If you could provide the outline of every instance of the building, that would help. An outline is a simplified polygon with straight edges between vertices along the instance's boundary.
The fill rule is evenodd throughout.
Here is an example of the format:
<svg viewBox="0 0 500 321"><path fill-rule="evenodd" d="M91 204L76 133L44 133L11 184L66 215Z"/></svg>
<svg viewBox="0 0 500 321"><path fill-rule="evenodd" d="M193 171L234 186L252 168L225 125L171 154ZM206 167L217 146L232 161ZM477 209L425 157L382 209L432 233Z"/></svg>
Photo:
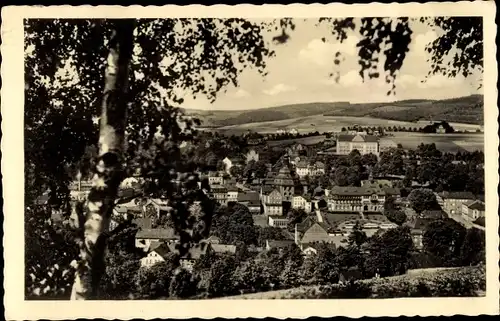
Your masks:
<svg viewBox="0 0 500 321"><path fill-rule="evenodd" d="M260 214L261 212L261 204L260 200L259 193L254 191L244 191L246 192L242 192L238 193L238 203L242 204L248 208L251 214Z"/></svg>
<svg viewBox="0 0 500 321"><path fill-rule="evenodd" d="M234 166L242 166L244 165L244 161L239 157L227 157L223 159L222 162L224 165L226 173L230 174L230 169Z"/></svg>
<svg viewBox="0 0 500 321"><path fill-rule="evenodd" d="M387 196L398 198L399 191L396 189L368 187L363 186L359 187L351 186L343 186L345 187L335 186L329 191L329 195L327 199L328 209L333 212L382 212L384 209L384 204Z"/></svg>
<svg viewBox="0 0 500 321"><path fill-rule="evenodd" d="M237 202L238 200L239 189L234 185L232 185L227 187L227 202Z"/></svg>
<svg viewBox="0 0 500 321"><path fill-rule="evenodd" d="M292 240L266 240L266 250L270 250L274 248L280 249L284 249L296 243Z"/></svg>
<svg viewBox="0 0 500 321"><path fill-rule="evenodd" d="M253 149L246 154L246 161L247 165L250 161L255 161L255 162L259 161L259 154Z"/></svg>
<svg viewBox="0 0 500 321"><path fill-rule="evenodd" d="M221 205L226 206L227 206L228 198L228 189L224 186L213 186L210 191L210 196L217 202Z"/></svg>
<svg viewBox="0 0 500 321"><path fill-rule="evenodd" d="M359 151L361 155L368 154L373 154L378 156L379 152L378 143L378 137L371 135L361 135L357 134L355 135L339 135L337 139L337 145L336 147L338 155L347 155L351 153L355 149Z"/></svg>
<svg viewBox="0 0 500 321"><path fill-rule="evenodd" d="M92 187L92 180L83 180L79 179L75 181L74 181L69 185L70 195L70 199L74 201L81 201L86 199Z"/></svg>
<svg viewBox="0 0 500 321"><path fill-rule="evenodd" d="M283 199L280 192L276 189L272 189L270 192L266 191L263 191L261 198L264 209L264 214L268 216L272 216L283 215Z"/></svg>
<svg viewBox="0 0 500 321"><path fill-rule="evenodd" d="M288 167L287 166L283 166L275 177L273 184L275 188L279 191L282 197L283 201L291 202L294 194L294 189L295 183Z"/></svg>
<svg viewBox="0 0 500 321"><path fill-rule="evenodd" d="M479 200L476 200L472 201L468 201L462 204L462 216L467 220L473 222L477 220L477 219L481 217L485 217L485 203Z"/></svg>
<svg viewBox="0 0 500 321"><path fill-rule="evenodd" d="M306 213L310 213L312 210L312 204L311 200L308 196L300 195L296 195L293 197L292 204L292 208L295 209L303 209Z"/></svg>
<svg viewBox="0 0 500 321"><path fill-rule="evenodd" d="M300 177L304 177L309 175L309 170L310 168L307 162L303 160L299 160L301 161L296 162L295 170L297 175Z"/></svg>
<svg viewBox="0 0 500 321"><path fill-rule="evenodd" d="M145 268L149 268L159 263L164 262L166 261L168 256L171 252L169 247L166 243L162 243L158 245L153 249L151 249L147 256L141 259L140 261L141 267Z"/></svg>
<svg viewBox="0 0 500 321"><path fill-rule="evenodd" d="M309 166L309 175L312 176L321 176L325 174L325 167L326 167L324 163L318 161L312 165Z"/></svg>
<svg viewBox="0 0 500 321"><path fill-rule="evenodd" d="M282 228L287 228L288 224L288 220L286 217L278 215L271 215L269 216L268 217L268 222L269 226L273 227Z"/></svg>
<svg viewBox="0 0 500 321"><path fill-rule="evenodd" d="M317 253L317 246L322 243L326 243L333 244L337 247L340 247L344 245L345 236L340 234L340 235L329 233L330 227L325 223L316 222L313 218L308 218L300 224L296 224L295 229L294 237L296 243L303 252L304 254L308 254Z"/></svg>
<svg viewBox="0 0 500 321"><path fill-rule="evenodd" d="M159 242L174 243L178 241L179 237L172 228L158 228L154 229L142 229L137 232L135 238L135 247L142 249L147 252L149 252L153 243Z"/></svg>
<svg viewBox="0 0 500 321"><path fill-rule="evenodd" d="M475 200L475 196L470 192L446 192L446 191L436 195L438 203L447 214L451 214L453 215L458 214L462 214L462 205L467 202Z"/></svg>
<svg viewBox="0 0 500 321"><path fill-rule="evenodd" d="M218 172L209 172L208 175L208 182L210 186L217 185L223 185L224 183L224 172L216 171Z"/></svg>
<svg viewBox="0 0 500 321"><path fill-rule="evenodd" d="M379 153L387 151L391 149L397 148L397 144L393 141L389 139L380 139L379 142Z"/></svg>
<svg viewBox="0 0 500 321"><path fill-rule="evenodd" d="M439 134L444 134L446 133L446 129L442 126L444 125L439 125L436 129L436 133Z"/></svg>

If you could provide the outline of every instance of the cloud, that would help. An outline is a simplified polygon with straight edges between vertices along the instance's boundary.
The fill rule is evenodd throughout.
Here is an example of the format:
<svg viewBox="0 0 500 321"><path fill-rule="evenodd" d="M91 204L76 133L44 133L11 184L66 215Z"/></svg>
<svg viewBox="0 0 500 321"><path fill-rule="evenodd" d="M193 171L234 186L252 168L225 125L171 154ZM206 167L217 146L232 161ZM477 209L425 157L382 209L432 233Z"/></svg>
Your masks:
<svg viewBox="0 0 500 321"><path fill-rule="evenodd" d="M420 55L427 54L426 50L426 46L436 39L438 36L436 32L431 30L432 31L427 31L426 33L418 34L415 38L413 42L414 43L413 48L416 54Z"/></svg>
<svg viewBox="0 0 500 321"><path fill-rule="evenodd" d="M458 77L450 78L444 75L440 74L437 74L430 76L427 80L418 82L418 86L421 88L442 88L447 87L456 86L460 85L463 81L463 78Z"/></svg>
<svg viewBox="0 0 500 321"><path fill-rule="evenodd" d="M273 96L286 92L295 91L297 88L293 86L290 86L280 83L271 88L272 89L263 90L263 93L267 95Z"/></svg>
<svg viewBox="0 0 500 321"><path fill-rule="evenodd" d="M239 88L236 92L234 92L231 96L235 98L244 98L252 96L250 94L250 93L243 89Z"/></svg>
<svg viewBox="0 0 500 321"><path fill-rule="evenodd" d="M342 43L338 42L332 43L328 42L324 42L320 39L317 38L310 41L304 48L299 51L298 58L309 63L314 63L320 66L325 66L333 63L333 61L337 52L341 53L345 56L352 56L357 54L357 50L356 45L360 39L355 36L350 36Z"/></svg>
<svg viewBox="0 0 500 321"><path fill-rule="evenodd" d="M343 75L340 76L339 83L340 85L348 87L359 86L363 85L363 80L360 75L359 72L355 70L352 70L347 73Z"/></svg>
<svg viewBox="0 0 500 321"><path fill-rule="evenodd" d="M405 75L401 75L396 78L395 83L397 87L409 88L417 86L420 83L415 76L408 74L403 74Z"/></svg>

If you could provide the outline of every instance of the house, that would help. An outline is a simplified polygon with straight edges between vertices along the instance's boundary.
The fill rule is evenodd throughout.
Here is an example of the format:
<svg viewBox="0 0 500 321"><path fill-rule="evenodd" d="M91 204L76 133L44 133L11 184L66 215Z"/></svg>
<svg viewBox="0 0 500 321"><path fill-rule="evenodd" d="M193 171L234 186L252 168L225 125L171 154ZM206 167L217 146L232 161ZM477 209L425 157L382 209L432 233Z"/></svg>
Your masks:
<svg viewBox="0 0 500 321"><path fill-rule="evenodd" d="M439 204L446 213L451 214L462 214L462 205L467 202L475 200L475 196L470 192L448 192L446 191L435 195Z"/></svg>
<svg viewBox="0 0 500 321"><path fill-rule="evenodd" d="M230 169L234 166L243 166L244 162L240 157L227 157L223 159L222 162L224 165L226 173L230 174Z"/></svg>
<svg viewBox="0 0 500 321"><path fill-rule="evenodd" d="M173 243L177 242L179 238L178 236L172 228L157 228L155 229L142 229L137 232L135 238L135 246L146 251L149 251L152 243L162 241L162 242Z"/></svg>
<svg viewBox="0 0 500 321"><path fill-rule="evenodd" d="M253 149L246 154L246 161L247 165L250 161L258 162L256 161L259 161L259 154Z"/></svg>
<svg viewBox="0 0 500 321"><path fill-rule="evenodd" d="M439 125L436 129L436 133L439 134L444 134L446 133L446 129L442 126L444 125Z"/></svg>
<svg viewBox="0 0 500 321"><path fill-rule="evenodd" d="M312 210L312 203L310 197L302 195L297 195L293 196L292 204L292 208L297 209L303 209L306 213L310 213Z"/></svg>
<svg viewBox="0 0 500 321"><path fill-rule="evenodd" d="M251 214L260 214L261 212L261 204L260 200L259 193L254 191L244 191L246 192L242 192L238 193L238 198L237 202L247 207L249 210Z"/></svg>
<svg viewBox="0 0 500 321"><path fill-rule="evenodd" d="M208 173L208 182L210 186L217 185L223 185L224 183L224 173L219 171L215 172L214 173L213 171Z"/></svg>
<svg viewBox="0 0 500 321"><path fill-rule="evenodd" d="M339 135L337 139L336 151L338 155L347 155L355 149L359 151L361 155L370 154L370 153L378 156L379 152L378 141L378 137L371 135L361 135L357 134L355 135Z"/></svg>
<svg viewBox="0 0 500 321"><path fill-rule="evenodd" d="M224 186L212 186L209 195L217 202L221 205L226 206L227 206L228 198L228 189Z"/></svg>
<svg viewBox="0 0 500 321"><path fill-rule="evenodd" d="M78 180L71 182L69 186L70 194L70 198L73 200L85 200L90 192L91 189L93 184L91 180L84 180L78 179Z"/></svg>
<svg viewBox="0 0 500 321"><path fill-rule="evenodd" d="M292 135L297 135L299 133L297 129L293 128L288 132Z"/></svg>
<svg viewBox="0 0 500 321"><path fill-rule="evenodd" d="M345 238L345 236L341 234L334 234L328 233L331 229L329 225L325 223L316 221L310 217L309 217L300 224L296 224L295 229L294 235L296 244L300 247L303 252L307 249L306 254L316 253L316 245L323 243L328 243L333 244L338 247L339 246L343 246L343 242Z"/></svg>
<svg viewBox="0 0 500 321"><path fill-rule="evenodd" d="M309 175L309 172L310 168L307 162L303 160L301 160L297 162L295 168L296 174L300 177L304 177Z"/></svg>
<svg viewBox="0 0 500 321"><path fill-rule="evenodd" d="M273 227L282 228L287 228L288 223L288 219L286 217L282 216L275 215L272 215L268 216L268 222L269 226Z"/></svg>
<svg viewBox="0 0 500 321"><path fill-rule="evenodd" d="M264 214L269 216L274 215L283 215L283 200L280 192L276 189L272 189L272 191L267 193L262 194L262 202L264 209Z"/></svg>
<svg viewBox="0 0 500 321"><path fill-rule="evenodd" d="M325 164L321 162L318 161L313 164L314 165L309 166L309 175L312 176L320 176L325 174Z"/></svg>
<svg viewBox="0 0 500 321"><path fill-rule="evenodd" d="M232 185L227 187L227 202L236 202L238 201L238 197L239 189L234 185Z"/></svg>
<svg viewBox="0 0 500 321"><path fill-rule="evenodd" d="M162 243L158 245L153 249L151 249L147 256L141 259L140 261L141 267L146 268L152 267L156 264L163 262L165 262L168 256L171 252L170 248L169 247L166 243Z"/></svg>
<svg viewBox="0 0 500 321"><path fill-rule="evenodd" d="M266 240L266 250L270 250L274 248L283 249L296 243L292 240Z"/></svg>
<svg viewBox="0 0 500 321"><path fill-rule="evenodd" d="M478 218L485 217L485 203L479 200L475 200L473 201L468 201L462 204L462 216L467 220L473 222L477 220Z"/></svg>

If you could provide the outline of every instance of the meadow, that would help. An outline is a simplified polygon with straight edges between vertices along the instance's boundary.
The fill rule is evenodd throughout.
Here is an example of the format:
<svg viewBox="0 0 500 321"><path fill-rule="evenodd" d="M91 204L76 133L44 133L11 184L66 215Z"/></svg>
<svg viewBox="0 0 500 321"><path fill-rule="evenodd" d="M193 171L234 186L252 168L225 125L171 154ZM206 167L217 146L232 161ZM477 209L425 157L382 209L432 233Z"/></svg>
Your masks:
<svg viewBox="0 0 500 321"><path fill-rule="evenodd" d="M339 131L344 127L348 127L356 125L364 126L387 127L399 126L403 127L420 128L430 123L428 122L412 122L391 120L371 117L330 116L318 115L303 117L282 120L261 122L256 122L237 125L218 127L217 131L227 134L241 134L248 131L258 132L263 134L274 133L279 129L288 130L295 129L302 133L313 132L317 131L321 133L333 131ZM476 129L480 129L480 125L453 123L452 126L457 130L475 131Z"/></svg>

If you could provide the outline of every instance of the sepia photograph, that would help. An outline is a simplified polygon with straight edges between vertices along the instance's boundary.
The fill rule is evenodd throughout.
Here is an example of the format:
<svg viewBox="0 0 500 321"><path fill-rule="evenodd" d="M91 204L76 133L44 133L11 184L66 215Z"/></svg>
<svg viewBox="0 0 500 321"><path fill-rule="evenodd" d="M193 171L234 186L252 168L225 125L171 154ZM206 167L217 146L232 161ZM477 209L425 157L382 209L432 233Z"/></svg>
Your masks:
<svg viewBox="0 0 500 321"><path fill-rule="evenodd" d="M2 143L2 155L8 147L21 149L16 163L25 179L16 178L24 194L17 195L20 212L7 214L22 223L16 255L25 262L15 268L24 283L16 285L24 302L43 301L126 301L206 302L208 308L221 300L240 300L238 306L257 300L285 300L348 302L355 298L359 309L366 301L375 306L385 299L462 298L487 300L487 285L498 311L498 150L495 64L486 66L486 26L495 27L493 15L425 10L384 11L385 5L373 5L380 10L347 11L344 16L322 13L321 7L308 17L284 6L274 6L277 15L238 15L245 10L227 6L227 15L198 14L178 6L173 16L154 17L154 6L105 17L95 6L83 17L35 7L15 23L24 73L8 74L2 65L2 76L18 77L20 107L16 144ZM2 127L8 139L8 124L5 88L2 93ZM484 4L479 12L494 11L492 4ZM489 45L494 51L494 30L490 30ZM486 283L491 271L496 283ZM2 173L11 169L2 161ZM418 303L410 310L418 314Z"/></svg>

